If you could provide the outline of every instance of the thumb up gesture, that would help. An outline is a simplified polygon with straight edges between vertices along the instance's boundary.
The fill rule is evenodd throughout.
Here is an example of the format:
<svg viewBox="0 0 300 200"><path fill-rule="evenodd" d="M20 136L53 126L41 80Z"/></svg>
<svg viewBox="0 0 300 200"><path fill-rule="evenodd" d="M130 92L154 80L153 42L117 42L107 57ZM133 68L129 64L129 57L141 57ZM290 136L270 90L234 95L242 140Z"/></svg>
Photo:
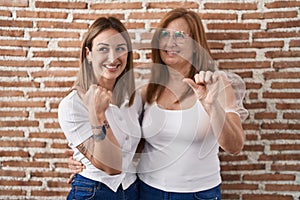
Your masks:
<svg viewBox="0 0 300 200"><path fill-rule="evenodd" d="M77 89L78 93L86 107L88 108L90 115L91 122L97 124L96 122L99 121L103 121L105 110L107 109L112 98L112 92L100 86L96 85L91 85L88 90L89 91L84 91L79 87L74 87Z"/></svg>
<svg viewBox="0 0 300 200"><path fill-rule="evenodd" d="M224 84L223 86L224 77L222 72L200 71L199 74L194 75L194 80L190 78L184 78L183 81L187 83L193 90L198 100L200 100L202 104L203 104L205 108L208 108L214 104L217 100L219 98L222 96L226 97L225 96L224 91Z"/></svg>

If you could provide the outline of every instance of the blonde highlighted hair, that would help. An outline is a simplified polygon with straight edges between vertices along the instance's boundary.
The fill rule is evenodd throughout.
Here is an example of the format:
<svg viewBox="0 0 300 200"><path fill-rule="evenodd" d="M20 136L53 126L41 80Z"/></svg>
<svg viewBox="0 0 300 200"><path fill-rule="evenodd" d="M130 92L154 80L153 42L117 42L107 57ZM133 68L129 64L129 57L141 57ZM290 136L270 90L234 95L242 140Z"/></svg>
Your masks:
<svg viewBox="0 0 300 200"><path fill-rule="evenodd" d="M117 79L115 84L113 93L115 97L116 101L116 105L120 106L124 102L126 97L130 98L129 99L129 105L132 105L134 98L135 90L135 86L133 70L133 57L131 40L126 28L117 18L111 17L101 17L96 19L93 24L89 27L88 31L85 35L84 39L81 46L80 63L80 68L74 86L78 86L87 91L92 84L97 84L97 81L93 71L92 63L88 62L86 48L90 49L91 51L94 38L98 35L105 30L109 29L113 29L120 33L126 41L128 50L127 63L125 69Z"/></svg>

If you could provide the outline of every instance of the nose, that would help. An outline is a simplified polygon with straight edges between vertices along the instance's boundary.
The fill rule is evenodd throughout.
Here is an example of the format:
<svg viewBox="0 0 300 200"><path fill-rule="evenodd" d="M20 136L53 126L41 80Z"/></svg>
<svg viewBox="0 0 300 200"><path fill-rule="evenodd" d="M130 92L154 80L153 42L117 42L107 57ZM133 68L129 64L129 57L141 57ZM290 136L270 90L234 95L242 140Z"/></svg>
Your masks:
<svg viewBox="0 0 300 200"><path fill-rule="evenodd" d="M114 50L110 49L108 54L107 61L109 63L113 63L117 58L118 57L116 52Z"/></svg>
<svg viewBox="0 0 300 200"><path fill-rule="evenodd" d="M176 40L173 34L172 33L168 39L167 38L167 43L165 43L169 46L175 46L177 44L176 41Z"/></svg>

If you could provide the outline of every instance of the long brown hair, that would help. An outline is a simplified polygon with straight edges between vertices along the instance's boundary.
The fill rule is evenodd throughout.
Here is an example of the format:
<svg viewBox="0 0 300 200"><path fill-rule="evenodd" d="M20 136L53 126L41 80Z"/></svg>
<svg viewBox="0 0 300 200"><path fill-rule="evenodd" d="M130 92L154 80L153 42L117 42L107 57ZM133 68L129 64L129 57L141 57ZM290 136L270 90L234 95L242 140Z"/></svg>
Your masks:
<svg viewBox="0 0 300 200"><path fill-rule="evenodd" d="M194 49L195 49L191 63L192 66L189 72L188 77L193 79L194 75L201 70L206 70L214 71L214 66L211 58L211 54L206 37L205 31L200 17L196 12L192 11L183 8L179 8L171 11L166 14L161 21L158 26L154 34L151 42L152 48L152 52L151 56L153 64L154 65L151 70L151 76L150 81L147 88L146 99L147 103L151 103L157 99L160 95L164 89L167 82L169 78L169 73L167 67L162 67L166 65L161 58L160 54L159 43L159 35L162 29L167 27L174 20L179 18L183 18L186 22L190 30L190 34L189 37L194 40ZM185 94L191 93L191 90L187 90ZM162 65L159 67L154 67L158 65Z"/></svg>
<svg viewBox="0 0 300 200"><path fill-rule="evenodd" d="M116 101L116 105L120 106L125 100L126 96L130 97L129 104L130 106L134 102L135 86L133 70L133 56L131 40L126 28L117 18L111 17L101 17L96 19L93 24L89 27L88 31L85 35L84 39L81 45L80 68L74 86L78 86L87 91L91 84L96 84L97 82L96 78L94 74L92 64L88 62L87 56L86 47L91 50L93 41L96 36L105 30L109 29L113 29L120 33L126 41L128 50L127 62L126 66L124 70L121 74L116 80L113 93L115 97Z"/></svg>

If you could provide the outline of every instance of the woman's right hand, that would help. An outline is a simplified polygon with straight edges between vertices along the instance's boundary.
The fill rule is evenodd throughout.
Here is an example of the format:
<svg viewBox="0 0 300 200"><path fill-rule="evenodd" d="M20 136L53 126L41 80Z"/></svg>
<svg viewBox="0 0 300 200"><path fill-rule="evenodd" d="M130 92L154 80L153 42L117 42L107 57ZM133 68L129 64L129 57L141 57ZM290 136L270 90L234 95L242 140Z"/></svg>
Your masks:
<svg viewBox="0 0 300 200"><path fill-rule="evenodd" d="M68 163L68 167L71 171L71 174L67 182L68 183L70 184L72 181L74 175L83 171L84 168L85 170L85 166L79 161L76 161L73 157L74 151L70 150L66 150L65 153L68 157L69 155Z"/></svg>
<svg viewBox="0 0 300 200"><path fill-rule="evenodd" d="M112 92L98 85L92 84L86 92L81 88L77 86L75 88L78 92L79 95L87 107L89 111L89 115L90 120L93 125L97 125L99 121L100 122L103 122L105 118L105 111L109 105L111 101L112 97Z"/></svg>

